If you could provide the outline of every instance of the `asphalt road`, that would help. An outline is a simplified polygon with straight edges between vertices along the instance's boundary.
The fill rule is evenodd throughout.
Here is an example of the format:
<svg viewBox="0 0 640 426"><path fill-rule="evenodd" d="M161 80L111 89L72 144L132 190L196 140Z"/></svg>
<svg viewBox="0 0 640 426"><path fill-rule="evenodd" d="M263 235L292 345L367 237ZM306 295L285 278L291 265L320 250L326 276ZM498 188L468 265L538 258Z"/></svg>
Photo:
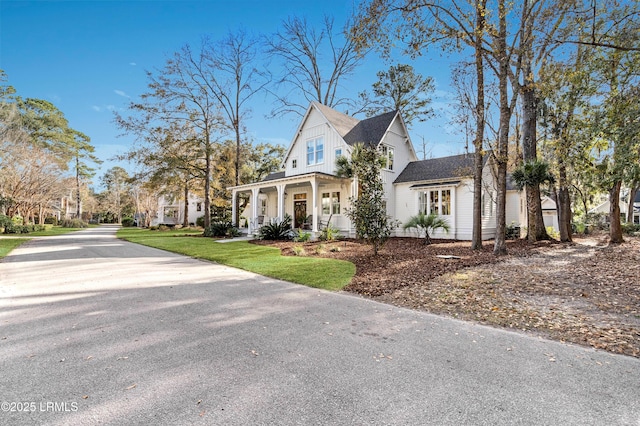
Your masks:
<svg viewBox="0 0 640 426"><path fill-rule="evenodd" d="M640 360L380 304L348 294L321 291L117 240L114 227L103 227L52 238L37 238L19 248L0 262L0 393L2 425L162 425L429 425L608 425L619 424L640 425Z"/></svg>

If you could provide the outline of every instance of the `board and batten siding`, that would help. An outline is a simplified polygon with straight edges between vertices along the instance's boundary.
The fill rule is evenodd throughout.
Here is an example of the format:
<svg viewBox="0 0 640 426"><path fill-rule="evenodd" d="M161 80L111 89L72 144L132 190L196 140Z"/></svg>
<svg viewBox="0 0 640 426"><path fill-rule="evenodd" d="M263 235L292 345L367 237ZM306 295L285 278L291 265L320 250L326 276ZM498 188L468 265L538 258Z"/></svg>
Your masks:
<svg viewBox="0 0 640 426"><path fill-rule="evenodd" d="M397 199L395 196L395 187L393 183L408 164L412 161L416 160L415 156L409 146L408 136L397 116L393 121L385 136L381 142L382 145L393 147L394 153L393 170L383 169L381 173L387 204L387 214L393 218L397 218L399 210L396 203Z"/></svg>
<svg viewBox="0 0 640 426"><path fill-rule="evenodd" d="M295 136L291 150L286 160L285 169L285 176L292 176L306 173L319 172L330 174L335 174L335 150L340 147L345 155L346 145L338 133L326 121L320 112L313 108L307 118L299 133ZM323 137L323 162L318 164L307 165L307 141L319 137ZM293 169L293 159L297 160L297 167Z"/></svg>

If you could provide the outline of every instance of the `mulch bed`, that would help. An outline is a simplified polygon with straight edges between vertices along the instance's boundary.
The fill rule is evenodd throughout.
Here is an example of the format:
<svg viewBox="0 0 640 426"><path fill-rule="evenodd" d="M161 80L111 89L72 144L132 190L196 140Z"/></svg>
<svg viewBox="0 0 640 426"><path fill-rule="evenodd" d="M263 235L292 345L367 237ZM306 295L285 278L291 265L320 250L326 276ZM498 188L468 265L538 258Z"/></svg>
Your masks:
<svg viewBox="0 0 640 426"><path fill-rule="evenodd" d="M386 303L506 328L519 330L563 341L587 345L617 353L640 357L640 237L628 238L624 244L608 246L604 237L578 240L572 244L547 241L531 244L523 240L507 241L508 255L497 257L493 255L493 242L485 242L482 251L472 251L468 241L435 240L432 245L424 245L421 239L407 238L391 238L375 257L371 247L352 240L327 243L256 242L279 247L284 255L294 255L293 246L303 246L306 256L319 256L347 260L356 264L356 274L345 290Z"/></svg>

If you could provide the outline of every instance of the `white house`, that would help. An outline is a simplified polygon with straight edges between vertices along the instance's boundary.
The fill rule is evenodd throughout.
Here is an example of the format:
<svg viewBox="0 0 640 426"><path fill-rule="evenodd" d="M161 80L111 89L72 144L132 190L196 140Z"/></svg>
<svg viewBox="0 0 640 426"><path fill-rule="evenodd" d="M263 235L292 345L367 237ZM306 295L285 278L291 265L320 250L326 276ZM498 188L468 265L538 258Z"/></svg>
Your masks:
<svg viewBox="0 0 640 426"><path fill-rule="evenodd" d="M623 221L626 220L629 207L628 198L630 191L626 188L621 191L619 204L620 208L620 213L622 217ZM633 223L638 224L640 223L640 192L637 192L634 201L633 208L634 212L633 217ZM608 215L610 211L610 202L607 198L606 200L594 208L588 211L590 213L600 213Z"/></svg>
<svg viewBox="0 0 640 426"><path fill-rule="evenodd" d="M387 159L386 167L381 171L386 197L386 208L390 217L403 223L420 212L438 214L449 221L450 233L437 233L434 237L467 240L471 240L473 191L473 154L461 155L418 161L406 127L399 113L393 112L362 120L348 116L314 101L305 113L282 162L283 171L271 174L259 182L231 187L234 207L239 194L244 193L250 196L248 216L249 233L255 232L263 223L282 219L287 214L293 217L293 228L307 228L315 235L321 230L321 224L329 221L345 235L354 236L355 232L352 224L343 211L349 207L349 197L357 196L357 184L352 180L335 176L335 159L340 156L349 156L355 143L360 143L377 148ZM483 172L483 218L482 227L483 239L495 238L495 186L491 161L487 155ZM518 199L507 204L507 219L521 223L519 194ZM396 236L406 235L399 226L396 230Z"/></svg>
<svg viewBox="0 0 640 426"><path fill-rule="evenodd" d="M184 200L168 196L160 196L158 200L158 209L154 217L152 217L150 225L152 226L156 226L160 224L169 225L179 225L183 224L184 212ZM204 215L204 204L201 198L193 194L189 194L188 217L188 224L195 224L197 219Z"/></svg>

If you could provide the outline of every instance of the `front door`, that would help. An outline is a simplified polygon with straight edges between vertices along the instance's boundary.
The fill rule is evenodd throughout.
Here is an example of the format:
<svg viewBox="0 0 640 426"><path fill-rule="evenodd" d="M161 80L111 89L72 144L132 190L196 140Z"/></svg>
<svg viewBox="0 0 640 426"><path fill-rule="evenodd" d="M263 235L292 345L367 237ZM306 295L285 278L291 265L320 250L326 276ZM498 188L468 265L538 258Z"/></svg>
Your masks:
<svg viewBox="0 0 640 426"><path fill-rule="evenodd" d="M306 221L307 213L307 204L306 200L294 200L294 228L301 228Z"/></svg>

